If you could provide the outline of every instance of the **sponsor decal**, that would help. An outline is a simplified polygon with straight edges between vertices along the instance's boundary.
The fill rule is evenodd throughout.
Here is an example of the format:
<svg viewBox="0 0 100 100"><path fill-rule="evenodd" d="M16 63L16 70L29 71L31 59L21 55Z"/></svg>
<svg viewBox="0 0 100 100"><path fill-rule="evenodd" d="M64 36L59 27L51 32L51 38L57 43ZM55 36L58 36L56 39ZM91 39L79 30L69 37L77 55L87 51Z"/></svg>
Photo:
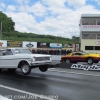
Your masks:
<svg viewBox="0 0 100 100"><path fill-rule="evenodd" d="M99 45L100 45L100 41L96 41L96 44Z"/></svg>
<svg viewBox="0 0 100 100"><path fill-rule="evenodd" d="M82 25L83 30L84 28L87 29L91 28L94 29L99 29L100 27L100 25Z"/></svg>
<svg viewBox="0 0 100 100"><path fill-rule="evenodd" d="M0 43L0 47L2 47L3 43L1 41Z"/></svg>
<svg viewBox="0 0 100 100"><path fill-rule="evenodd" d="M7 41L7 46L10 47L22 47L22 41Z"/></svg>
<svg viewBox="0 0 100 100"><path fill-rule="evenodd" d="M37 47L40 48L49 48L50 43L47 43L37 42Z"/></svg>
<svg viewBox="0 0 100 100"><path fill-rule="evenodd" d="M90 70L100 70L100 65L90 65L92 66L88 65L76 64L74 64L70 67L73 68L77 69Z"/></svg>
<svg viewBox="0 0 100 100"><path fill-rule="evenodd" d="M5 40L0 40L0 47L7 47L7 41Z"/></svg>
<svg viewBox="0 0 100 100"><path fill-rule="evenodd" d="M37 42L27 41L23 41L22 43L22 47L35 48L37 48Z"/></svg>
<svg viewBox="0 0 100 100"><path fill-rule="evenodd" d="M50 43L50 48L62 48L62 44L56 43Z"/></svg>
<svg viewBox="0 0 100 100"><path fill-rule="evenodd" d="M30 41L28 45L27 43L26 46L30 48L34 46L33 43L32 45Z"/></svg>

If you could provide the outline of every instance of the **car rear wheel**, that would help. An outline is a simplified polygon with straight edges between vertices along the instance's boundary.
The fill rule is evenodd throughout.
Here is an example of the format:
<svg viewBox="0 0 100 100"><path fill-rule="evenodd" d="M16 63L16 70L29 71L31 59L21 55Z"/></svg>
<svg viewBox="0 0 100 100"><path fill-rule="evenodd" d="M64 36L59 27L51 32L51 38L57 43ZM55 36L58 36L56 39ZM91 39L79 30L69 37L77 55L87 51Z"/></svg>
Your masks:
<svg viewBox="0 0 100 100"><path fill-rule="evenodd" d="M70 63L70 59L66 59L65 61L66 63Z"/></svg>
<svg viewBox="0 0 100 100"><path fill-rule="evenodd" d="M90 65L94 63L92 62L94 62L92 58L88 58L87 61L87 63Z"/></svg>
<svg viewBox="0 0 100 100"><path fill-rule="evenodd" d="M44 65L46 66L40 66L39 69L41 72L46 72L48 70L48 66Z"/></svg>
<svg viewBox="0 0 100 100"><path fill-rule="evenodd" d="M31 70L31 68L29 64L25 62L25 64L24 62L21 66L21 70L24 75L26 75L30 74Z"/></svg>

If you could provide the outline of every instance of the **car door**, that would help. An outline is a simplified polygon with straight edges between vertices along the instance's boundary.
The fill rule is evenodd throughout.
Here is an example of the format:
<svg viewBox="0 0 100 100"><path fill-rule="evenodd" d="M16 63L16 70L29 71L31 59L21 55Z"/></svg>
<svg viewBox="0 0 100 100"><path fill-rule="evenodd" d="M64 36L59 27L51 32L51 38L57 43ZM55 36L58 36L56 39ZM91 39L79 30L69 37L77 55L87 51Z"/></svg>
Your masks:
<svg viewBox="0 0 100 100"><path fill-rule="evenodd" d="M73 53L72 58L71 57L72 61L79 62L84 60L81 53Z"/></svg>
<svg viewBox="0 0 100 100"><path fill-rule="evenodd" d="M15 56L12 51L11 49L7 49L3 52L2 53L0 56L0 68L15 68L15 66L14 62Z"/></svg>

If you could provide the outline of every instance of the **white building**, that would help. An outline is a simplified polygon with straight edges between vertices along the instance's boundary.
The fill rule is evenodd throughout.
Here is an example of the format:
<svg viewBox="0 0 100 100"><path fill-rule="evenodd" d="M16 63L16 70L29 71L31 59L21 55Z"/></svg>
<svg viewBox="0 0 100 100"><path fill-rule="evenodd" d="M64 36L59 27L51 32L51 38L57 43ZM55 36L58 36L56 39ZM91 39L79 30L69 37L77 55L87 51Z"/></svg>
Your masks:
<svg viewBox="0 0 100 100"><path fill-rule="evenodd" d="M80 39L81 45L80 49L86 52L99 52L100 54L100 14L83 14L81 15L80 24Z"/></svg>

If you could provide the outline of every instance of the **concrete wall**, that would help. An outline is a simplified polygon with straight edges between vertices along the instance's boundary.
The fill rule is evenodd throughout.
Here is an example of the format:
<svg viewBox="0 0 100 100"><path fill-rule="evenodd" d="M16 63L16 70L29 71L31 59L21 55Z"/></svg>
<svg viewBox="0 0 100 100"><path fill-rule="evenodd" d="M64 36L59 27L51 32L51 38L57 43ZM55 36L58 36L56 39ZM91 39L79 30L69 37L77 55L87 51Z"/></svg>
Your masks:
<svg viewBox="0 0 100 100"><path fill-rule="evenodd" d="M61 55L52 55L52 60L61 60Z"/></svg>
<svg viewBox="0 0 100 100"><path fill-rule="evenodd" d="M95 43L99 41L100 41L100 40L92 39L81 39L81 50L85 51L86 52L95 52L96 54L96 52L100 53L100 50L85 50L85 46L100 46L100 44Z"/></svg>

